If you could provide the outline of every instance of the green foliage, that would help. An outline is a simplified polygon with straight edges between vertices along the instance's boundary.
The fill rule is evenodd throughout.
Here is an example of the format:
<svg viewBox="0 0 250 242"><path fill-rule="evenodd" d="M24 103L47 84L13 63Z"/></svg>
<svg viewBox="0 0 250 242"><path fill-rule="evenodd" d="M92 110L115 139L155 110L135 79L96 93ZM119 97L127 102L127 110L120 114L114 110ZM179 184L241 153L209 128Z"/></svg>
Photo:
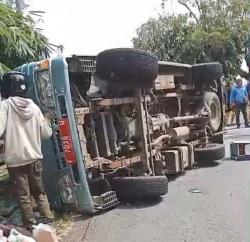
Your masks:
<svg viewBox="0 0 250 242"><path fill-rule="evenodd" d="M39 31L35 30L35 24L31 17L28 16L26 17L4 4L0 2L0 62L9 67L12 68L25 62L40 58L46 57L50 51L47 38L42 35Z"/></svg>
<svg viewBox="0 0 250 242"><path fill-rule="evenodd" d="M1 63L0 64L0 78L2 74L10 70L8 67Z"/></svg>
<svg viewBox="0 0 250 242"><path fill-rule="evenodd" d="M248 38L250 27L249 17L250 15L249 0L178 0L179 4L183 5L187 10L187 14L169 15L161 15L157 18L149 20L137 30L137 37L133 39L133 43L136 48L141 48L156 53L161 60L189 63L191 64L196 63L214 61L218 61L222 63L224 68L224 72L226 76L230 76L236 74L240 66L241 58L245 52L245 45Z"/></svg>

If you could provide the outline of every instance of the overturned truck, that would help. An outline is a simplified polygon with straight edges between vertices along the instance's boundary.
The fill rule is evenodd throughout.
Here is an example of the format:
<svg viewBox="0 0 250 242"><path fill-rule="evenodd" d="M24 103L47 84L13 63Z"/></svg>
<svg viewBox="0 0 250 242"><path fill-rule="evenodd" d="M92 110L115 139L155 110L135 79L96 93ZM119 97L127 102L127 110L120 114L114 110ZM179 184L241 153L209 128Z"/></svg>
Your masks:
<svg viewBox="0 0 250 242"><path fill-rule="evenodd" d="M167 175L184 172L187 168L192 167L195 162L207 162L222 159L225 153L223 138L222 88L220 80L222 73L222 66L218 63L210 63L194 65L179 64L159 61L155 56L142 50L128 49L114 49L101 52L98 56L73 56L69 58L58 57L20 66L15 70L26 74L30 89L30 96L40 107L45 112L50 112L52 116L53 138L43 141L44 165L44 179L51 206L57 209L73 210L86 213L93 213L114 206L123 200L155 198L166 194L168 190L168 184Z"/></svg>

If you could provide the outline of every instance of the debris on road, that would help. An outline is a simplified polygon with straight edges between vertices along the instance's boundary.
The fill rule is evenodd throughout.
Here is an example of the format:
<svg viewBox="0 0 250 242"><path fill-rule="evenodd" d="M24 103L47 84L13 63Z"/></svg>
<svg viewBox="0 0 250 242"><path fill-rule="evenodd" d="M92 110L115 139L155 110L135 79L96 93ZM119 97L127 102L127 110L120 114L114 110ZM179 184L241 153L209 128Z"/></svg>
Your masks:
<svg viewBox="0 0 250 242"><path fill-rule="evenodd" d="M189 192L192 193L202 193L200 189L193 188L195 189L189 189Z"/></svg>
<svg viewBox="0 0 250 242"><path fill-rule="evenodd" d="M33 233L34 237L37 242L58 242L58 241L55 230L50 226L41 223L36 226L33 226L36 228L33 231Z"/></svg>
<svg viewBox="0 0 250 242"><path fill-rule="evenodd" d="M32 238L28 236L24 235L16 230L16 229L12 228L14 229L11 229L10 233L8 237L8 238L4 236L2 238L0 237L3 240L0 240L0 241L17 242L34 242L36 241Z"/></svg>

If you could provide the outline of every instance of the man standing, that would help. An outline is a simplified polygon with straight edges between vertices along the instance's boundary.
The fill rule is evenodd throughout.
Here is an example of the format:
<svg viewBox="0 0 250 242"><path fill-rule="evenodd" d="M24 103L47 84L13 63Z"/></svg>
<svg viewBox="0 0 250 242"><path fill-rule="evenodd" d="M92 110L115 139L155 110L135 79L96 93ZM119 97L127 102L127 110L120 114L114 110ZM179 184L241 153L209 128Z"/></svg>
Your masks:
<svg viewBox="0 0 250 242"><path fill-rule="evenodd" d="M232 110L230 103L230 99L232 88L233 88L231 83L229 82L228 81L225 85L225 90L226 94L225 92L226 108L226 113L225 111L226 117L226 125L230 126L231 125L232 125L235 119L235 113L233 108Z"/></svg>
<svg viewBox="0 0 250 242"><path fill-rule="evenodd" d="M247 111L247 116L249 121L250 119L250 80L248 80L248 82L246 86L246 89L248 94L248 98Z"/></svg>
<svg viewBox="0 0 250 242"><path fill-rule="evenodd" d="M245 124L245 127L249 127L247 118L246 107L248 100L248 94L246 88L242 85L243 83L241 78L238 78L236 81L236 87L233 87L230 97L230 102L231 106L234 106L236 111L236 118L237 128L240 128L240 112L242 112Z"/></svg>
<svg viewBox="0 0 250 242"><path fill-rule="evenodd" d="M51 222L51 213L47 197L45 193L42 178L42 165L41 161L43 157L41 150L41 138L51 138L52 132L49 122L44 117L40 109L31 99L27 98L28 83L26 82L24 74L19 72L10 72L3 75L2 87L1 88L3 97L8 99L0 102L0 137L4 136L5 144L5 160L10 177L13 183L14 193L19 204L21 212L23 224L27 229L32 229L32 225L36 223L36 221L32 206L31 196L33 196L38 206L42 222Z"/></svg>

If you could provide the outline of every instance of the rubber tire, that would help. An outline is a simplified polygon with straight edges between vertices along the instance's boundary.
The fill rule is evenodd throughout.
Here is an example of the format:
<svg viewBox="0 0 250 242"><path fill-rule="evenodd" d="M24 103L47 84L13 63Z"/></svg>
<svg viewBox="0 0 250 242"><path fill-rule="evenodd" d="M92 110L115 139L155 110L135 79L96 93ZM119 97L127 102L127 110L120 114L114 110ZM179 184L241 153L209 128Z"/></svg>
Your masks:
<svg viewBox="0 0 250 242"><path fill-rule="evenodd" d="M212 92L205 92L204 95L204 102L208 109L209 126L210 126L212 131L215 132L217 132L220 127L221 123L221 117L222 113L221 106L219 98L216 93Z"/></svg>
<svg viewBox="0 0 250 242"><path fill-rule="evenodd" d="M118 198L122 201L142 199L154 199L166 194L168 191L168 180L166 176L140 176L136 177L116 177L112 179L111 186L114 191L116 191Z"/></svg>
<svg viewBox="0 0 250 242"><path fill-rule="evenodd" d="M212 137L211 141L212 143L216 143L223 144L224 142L224 134L223 134L216 136Z"/></svg>
<svg viewBox="0 0 250 242"><path fill-rule="evenodd" d="M195 147L194 151L195 153L195 162L199 163L200 162L207 162L219 160L223 159L225 156L225 146L224 144L210 143L212 144L207 144L206 147Z"/></svg>
<svg viewBox="0 0 250 242"><path fill-rule="evenodd" d="M192 78L194 82L199 83L206 83L210 81L216 80L220 78L222 78L221 77L223 73L222 66L220 63L216 62L211 62L213 63L205 63L197 64L192 66Z"/></svg>
<svg viewBox="0 0 250 242"><path fill-rule="evenodd" d="M96 75L100 78L109 82L126 85L126 87L149 88L153 87L153 83L156 78L158 74L158 58L154 55L145 51L141 50L134 49L128 48L120 48L114 49L106 50L98 54L96 60Z"/></svg>

